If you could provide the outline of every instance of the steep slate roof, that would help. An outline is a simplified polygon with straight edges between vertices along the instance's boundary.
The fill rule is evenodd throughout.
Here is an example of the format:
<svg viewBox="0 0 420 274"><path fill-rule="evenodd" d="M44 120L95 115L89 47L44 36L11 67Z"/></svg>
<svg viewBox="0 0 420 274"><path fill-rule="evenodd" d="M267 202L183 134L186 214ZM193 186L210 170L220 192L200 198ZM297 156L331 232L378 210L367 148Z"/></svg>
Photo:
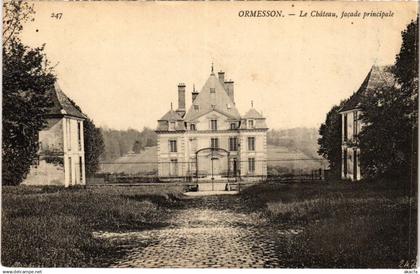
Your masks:
<svg viewBox="0 0 420 274"><path fill-rule="evenodd" d="M224 87L214 73L211 74L193 103L190 107L185 116L185 121L192 121L214 110L223 114L233 119L240 120L240 115L234 104L231 99L228 95ZM211 93L210 91L211 87L215 89L215 93ZM194 109L194 105L198 105L199 109L198 111ZM212 105L215 105L214 109L213 110ZM227 107L230 106L230 109Z"/></svg>
<svg viewBox="0 0 420 274"><path fill-rule="evenodd" d="M243 117L244 122L242 123L241 124L240 128L243 129L249 129L245 120L250 119L255 119L254 122L254 127L251 129L266 129L267 127L267 125L264 117L256 110L252 107L250 108Z"/></svg>
<svg viewBox="0 0 420 274"><path fill-rule="evenodd" d="M185 130L185 128L182 117L175 111L172 109L170 109L162 118L158 120L158 125L157 130L160 131L168 131L169 129L169 122L176 122L175 125L175 131L180 130Z"/></svg>
<svg viewBox="0 0 420 274"><path fill-rule="evenodd" d="M264 118L258 111L253 108L251 108L251 109L247 111L245 115L242 117L245 119L264 119Z"/></svg>
<svg viewBox="0 0 420 274"><path fill-rule="evenodd" d="M183 120L181 116L179 116L179 114L172 109L170 110L160 119L158 120L175 121L181 121Z"/></svg>
<svg viewBox="0 0 420 274"><path fill-rule="evenodd" d="M53 89L49 92L50 94L50 98L53 104L49 111L48 115L56 116L57 115L61 116L66 115L84 119L88 117L81 112L72 104L70 100L64 93L59 86L57 82L56 82Z"/></svg>
<svg viewBox="0 0 420 274"><path fill-rule="evenodd" d="M371 69L363 82L360 87L349 99L346 103L340 110L340 112L349 111L358 108L361 100L361 95L367 91L375 88L379 86L379 85L392 86L395 84L395 80L394 76L391 71L391 66L378 66L374 65Z"/></svg>

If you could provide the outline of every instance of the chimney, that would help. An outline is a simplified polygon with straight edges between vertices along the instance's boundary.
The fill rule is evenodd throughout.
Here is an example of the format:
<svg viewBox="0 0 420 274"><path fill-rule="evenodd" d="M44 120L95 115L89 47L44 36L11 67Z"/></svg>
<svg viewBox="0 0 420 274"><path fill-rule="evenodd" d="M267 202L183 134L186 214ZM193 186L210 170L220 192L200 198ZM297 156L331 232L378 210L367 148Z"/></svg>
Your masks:
<svg viewBox="0 0 420 274"><path fill-rule="evenodd" d="M179 85L178 83L178 110L182 110L185 111L185 93L186 85L184 83L180 83Z"/></svg>
<svg viewBox="0 0 420 274"><path fill-rule="evenodd" d="M225 88L229 97L230 97L233 103L235 103L234 98L234 81L230 80L224 82Z"/></svg>
<svg viewBox="0 0 420 274"><path fill-rule="evenodd" d="M199 94L198 91L195 90L195 85L193 85L192 100L192 104L198 95Z"/></svg>
<svg viewBox="0 0 420 274"><path fill-rule="evenodd" d="M221 71L218 72L218 77L220 82L222 85L223 87L224 85L225 72Z"/></svg>

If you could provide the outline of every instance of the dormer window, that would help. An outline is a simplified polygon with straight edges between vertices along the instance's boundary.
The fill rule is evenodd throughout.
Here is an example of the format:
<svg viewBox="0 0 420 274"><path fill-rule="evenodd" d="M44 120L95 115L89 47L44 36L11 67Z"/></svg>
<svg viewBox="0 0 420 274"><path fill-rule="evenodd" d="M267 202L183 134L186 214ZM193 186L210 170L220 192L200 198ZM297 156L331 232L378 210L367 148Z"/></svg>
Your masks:
<svg viewBox="0 0 420 274"><path fill-rule="evenodd" d="M215 88L210 88L210 93L215 93Z"/></svg>
<svg viewBox="0 0 420 274"><path fill-rule="evenodd" d="M190 124L190 129L191 131L195 131L196 129L196 125L194 124Z"/></svg>
<svg viewBox="0 0 420 274"><path fill-rule="evenodd" d="M214 109L215 109L215 106L217 105L211 104L211 108Z"/></svg>
<svg viewBox="0 0 420 274"><path fill-rule="evenodd" d="M254 128L254 120L248 120L248 128Z"/></svg>
<svg viewBox="0 0 420 274"><path fill-rule="evenodd" d="M236 123L231 123L230 125L230 129L236 129Z"/></svg>
<svg viewBox="0 0 420 274"><path fill-rule="evenodd" d="M217 130L217 120L211 120L210 122L211 130Z"/></svg>
<svg viewBox="0 0 420 274"><path fill-rule="evenodd" d="M194 105L194 109L195 111L199 111L199 105Z"/></svg>
<svg viewBox="0 0 420 274"><path fill-rule="evenodd" d="M169 130L175 130L175 122L170 122L169 125Z"/></svg>

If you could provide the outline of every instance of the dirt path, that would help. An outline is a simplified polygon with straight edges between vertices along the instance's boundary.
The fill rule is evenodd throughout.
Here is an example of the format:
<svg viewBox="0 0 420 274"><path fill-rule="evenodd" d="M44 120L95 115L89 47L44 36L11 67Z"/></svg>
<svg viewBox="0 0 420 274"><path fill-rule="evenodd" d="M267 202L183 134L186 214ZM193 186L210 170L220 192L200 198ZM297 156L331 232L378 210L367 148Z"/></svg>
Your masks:
<svg viewBox="0 0 420 274"><path fill-rule="evenodd" d="M207 197L196 197L188 201L186 208L179 209L170 221L170 226L160 229L137 232L117 233L96 233L96 237L105 238L116 244L127 247L128 251L123 259L113 263L112 267L214 267L231 268L268 267L282 267L275 250L281 239L286 240L301 231L294 229L277 229L272 227L265 218L259 214L247 212L240 203L238 196L227 197L219 196L209 196Z"/></svg>

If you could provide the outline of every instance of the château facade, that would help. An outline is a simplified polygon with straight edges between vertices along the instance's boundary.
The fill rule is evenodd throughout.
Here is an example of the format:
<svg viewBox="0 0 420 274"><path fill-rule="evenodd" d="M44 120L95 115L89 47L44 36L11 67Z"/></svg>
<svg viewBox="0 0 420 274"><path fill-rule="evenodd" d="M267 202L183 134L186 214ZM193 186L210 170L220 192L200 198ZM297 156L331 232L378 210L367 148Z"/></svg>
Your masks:
<svg viewBox="0 0 420 274"><path fill-rule="evenodd" d="M158 122L156 132L158 136L157 148L158 158L158 177L163 178L183 177L190 178L210 178L214 179L231 178L239 178L243 176L247 178L259 178L267 176L267 127L265 117L252 107L242 116L237 109L235 103L234 82L225 80L225 73L220 71L216 77L212 67L211 74L202 88L199 92L193 89L192 94L192 103L187 110L185 101L186 87L183 83L178 85L178 106L177 110L170 109Z"/></svg>

